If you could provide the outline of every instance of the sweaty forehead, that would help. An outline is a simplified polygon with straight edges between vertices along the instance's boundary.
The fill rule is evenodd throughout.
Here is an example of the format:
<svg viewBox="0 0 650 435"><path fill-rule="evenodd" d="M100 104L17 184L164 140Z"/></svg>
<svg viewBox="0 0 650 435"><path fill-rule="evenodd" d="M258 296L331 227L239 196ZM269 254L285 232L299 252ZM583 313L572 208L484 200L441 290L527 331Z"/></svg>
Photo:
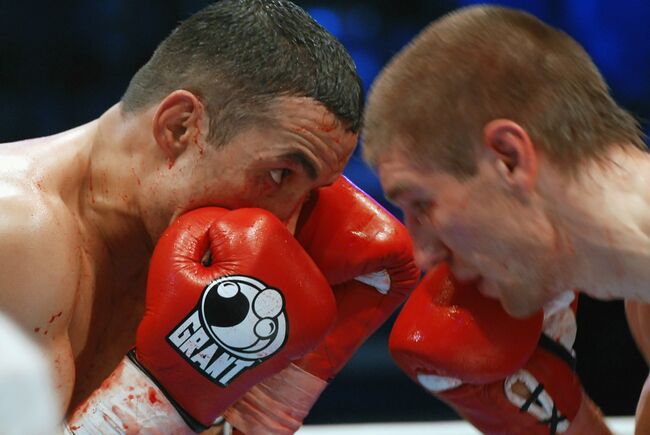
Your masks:
<svg viewBox="0 0 650 435"><path fill-rule="evenodd" d="M287 96L282 96L274 99L272 105L273 115L281 121L286 119L290 119L297 116L304 121L320 125L331 129L342 125L341 121L324 105L318 101L309 97Z"/></svg>
<svg viewBox="0 0 650 435"><path fill-rule="evenodd" d="M349 130L347 123L345 123L320 102L308 97L285 96L276 98L271 107L271 116L282 128L295 133L316 139L335 149L338 154L350 154L356 144L357 134Z"/></svg>
<svg viewBox="0 0 650 435"><path fill-rule="evenodd" d="M401 197L420 193L426 190L430 181L444 177L448 174L441 170L431 163L416 162L408 155L394 150L386 154L382 154L376 163L376 169L385 192L386 197L391 200L395 200Z"/></svg>
<svg viewBox="0 0 650 435"><path fill-rule="evenodd" d="M385 147L381 153L377 153L373 162L378 172L389 173L393 175L403 172L410 173L429 173L439 169L435 164L425 159L411 148L399 142L393 141L390 145Z"/></svg>

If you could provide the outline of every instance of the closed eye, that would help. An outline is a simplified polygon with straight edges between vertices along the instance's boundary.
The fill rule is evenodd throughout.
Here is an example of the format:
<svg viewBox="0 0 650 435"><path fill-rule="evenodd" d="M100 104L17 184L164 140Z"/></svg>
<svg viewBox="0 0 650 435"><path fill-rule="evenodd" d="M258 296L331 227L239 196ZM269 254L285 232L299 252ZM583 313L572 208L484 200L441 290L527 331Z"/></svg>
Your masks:
<svg viewBox="0 0 650 435"><path fill-rule="evenodd" d="M408 207L409 211L413 214L414 217L420 221L430 218L430 213L433 206L433 202L424 200L416 200L418 201L413 201L409 203Z"/></svg>

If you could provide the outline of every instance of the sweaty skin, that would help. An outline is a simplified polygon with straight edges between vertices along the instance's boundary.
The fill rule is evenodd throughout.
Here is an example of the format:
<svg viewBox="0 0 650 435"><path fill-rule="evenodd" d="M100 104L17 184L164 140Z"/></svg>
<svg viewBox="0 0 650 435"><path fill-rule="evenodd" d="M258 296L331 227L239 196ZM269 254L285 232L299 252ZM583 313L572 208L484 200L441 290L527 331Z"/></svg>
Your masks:
<svg viewBox="0 0 650 435"><path fill-rule="evenodd" d="M277 99L267 122L245 129L220 148L206 142L208 121L201 102L187 91L175 91L156 106L125 117L118 103L94 121L57 135L0 145L0 276L0 307L48 352L56 373L56 386L62 402L68 412L96 389L133 345L136 329L143 313L148 260L159 235L175 217L191 209L210 205L228 208L258 207L270 210L291 228L304 200L313 189L332 183L341 173L356 144L356 136L321 104L304 97L284 97Z"/></svg>

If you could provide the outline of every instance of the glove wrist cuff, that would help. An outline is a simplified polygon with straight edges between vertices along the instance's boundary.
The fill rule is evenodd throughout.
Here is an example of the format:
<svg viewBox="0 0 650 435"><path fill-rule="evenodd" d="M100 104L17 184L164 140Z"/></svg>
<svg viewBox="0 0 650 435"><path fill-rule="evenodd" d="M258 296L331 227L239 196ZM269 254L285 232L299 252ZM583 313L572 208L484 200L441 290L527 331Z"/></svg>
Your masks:
<svg viewBox="0 0 650 435"><path fill-rule="evenodd" d="M538 343L540 347L551 353L566 363L570 367L572 371L576 372L576 360L575 356L559 343L550 337L543 333L542 332Z"/></svg>
<svg viewBox="0 0 650 435"><path fill-rule="evenodd" d="M266 379L255 386L234 404L225 411L224 417L234 427L248 435L266 434L287 435L295 433L301 426L304 419L328 383L292 363L282 371Z"/></svg>
<svg viewBox="0 0 650 435"><path fill-rule="evenodd" d="M190 429L196 433L202 432L208 429L210 427L203 424L190 415L179 403L175 401L169 393L145 367L141 365L136 356L135 349L131 349L126 355L129 361L136 367L154 384L155 384Z"/></svg>
<svg viewBox="0 0 650 435"><path fill-rule="evenodd" d="M149 433L158 432L162 429L170 433L183 434L191 433L190 428L177 412L174 412L174 406L146 373L139 369L128 357L124 357L111 374L72 414L66 424L66 433L82 435L105 433L122 433L126 430L130 433Z"/></svg>

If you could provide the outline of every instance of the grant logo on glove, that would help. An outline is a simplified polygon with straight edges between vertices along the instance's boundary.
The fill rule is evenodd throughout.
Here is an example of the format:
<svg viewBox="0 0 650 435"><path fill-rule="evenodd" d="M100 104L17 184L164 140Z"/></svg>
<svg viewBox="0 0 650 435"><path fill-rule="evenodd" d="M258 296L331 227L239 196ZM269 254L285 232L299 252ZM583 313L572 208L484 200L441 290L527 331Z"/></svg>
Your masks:
<svg viewBox="0 0 650 435"><path fill-rule="evenodd" d="M218 385L225 387L235 378L246 370L257 365L279 351L287 340L288 325L283 294L252 277L237 275L218 278L206 286L197 305L181 323L166 337L169 344L198 371Z"/></svg>

